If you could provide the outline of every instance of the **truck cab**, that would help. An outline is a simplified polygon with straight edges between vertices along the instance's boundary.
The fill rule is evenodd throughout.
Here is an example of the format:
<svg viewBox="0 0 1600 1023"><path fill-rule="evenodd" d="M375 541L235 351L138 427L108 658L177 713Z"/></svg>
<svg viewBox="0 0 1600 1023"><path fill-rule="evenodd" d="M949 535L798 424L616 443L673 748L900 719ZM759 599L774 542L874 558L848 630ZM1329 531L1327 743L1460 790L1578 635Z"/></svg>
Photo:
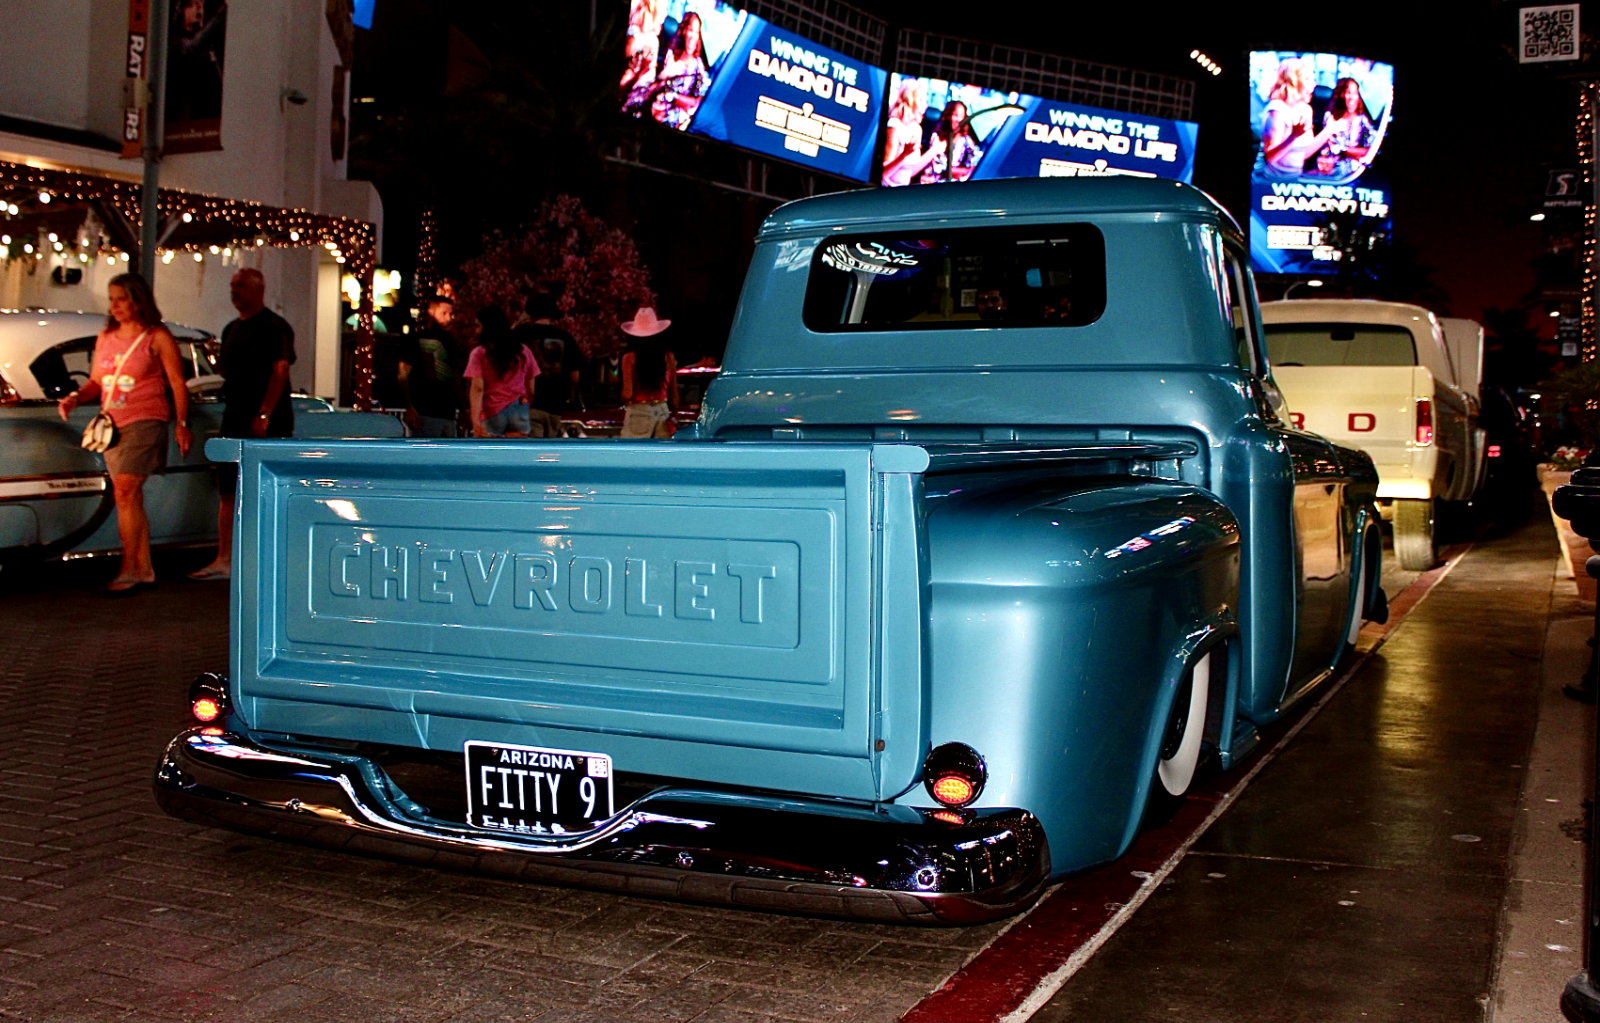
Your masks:
<svg viewBox="0 0 1600 1023"><path fill-rule="evenodd" d="M1403 568L1422 571L1437 564L1437 524L1441 510L1458 508L1477 494L1483 477L1484 433L1479 424L1482 330L1474 321L1442 319L1418 305L1358 299L1295 300L1262 304L1269 359L1295 425L1367 452L1379 473L1378 504L1393 519L1396 551Z"/></svg>

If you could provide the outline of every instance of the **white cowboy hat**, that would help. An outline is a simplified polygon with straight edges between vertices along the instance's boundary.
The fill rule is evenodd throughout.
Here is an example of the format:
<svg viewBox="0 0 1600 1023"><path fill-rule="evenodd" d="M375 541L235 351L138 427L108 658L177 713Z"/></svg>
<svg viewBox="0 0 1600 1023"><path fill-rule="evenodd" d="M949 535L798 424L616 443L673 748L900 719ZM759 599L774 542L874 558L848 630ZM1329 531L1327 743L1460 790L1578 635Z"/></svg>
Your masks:
<svg viewBox="0 0 1600 1023"><path fill-rule="evenodd" d="M651 307L640 307L632 320L621 323L620 328L624 333L637 337L649 337L665 331L671 324L672 320L658 318L655 309Z"/></svg>

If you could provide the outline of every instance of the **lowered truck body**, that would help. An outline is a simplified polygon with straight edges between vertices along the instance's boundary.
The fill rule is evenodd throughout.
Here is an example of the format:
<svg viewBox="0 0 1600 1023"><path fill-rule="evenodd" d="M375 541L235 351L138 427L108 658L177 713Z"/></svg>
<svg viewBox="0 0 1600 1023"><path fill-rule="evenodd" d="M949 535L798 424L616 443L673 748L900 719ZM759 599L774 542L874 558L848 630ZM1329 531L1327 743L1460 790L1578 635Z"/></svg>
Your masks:
<svg viewBox="0 0 1600 1023"><path fill-rule="evenodd" d="M656 895L881 919L959 924L1024 908L1049 880L1119 856L1150 806L1181 798L1205 758L1234 764L1263 725L1326 678L1364 618L1382 614L1371 460L1285 423L1261 346L1254 296L1236 226L1200 192L1168 182L1017 182L831 196L784 206L762 229L725 365L690 436L675 442L557 441L217 442L242 468L229 674L196 683L217 718L174 739L157 771L156 795L171 812L211 823L451 866Z"/></svg>

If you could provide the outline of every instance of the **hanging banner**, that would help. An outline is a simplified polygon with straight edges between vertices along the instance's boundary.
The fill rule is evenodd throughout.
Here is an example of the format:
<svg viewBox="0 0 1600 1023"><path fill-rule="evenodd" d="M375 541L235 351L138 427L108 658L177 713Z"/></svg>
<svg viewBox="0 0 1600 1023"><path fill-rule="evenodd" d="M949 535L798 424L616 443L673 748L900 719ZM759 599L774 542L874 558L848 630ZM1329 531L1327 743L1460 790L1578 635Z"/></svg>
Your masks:
<svg viewBox="0 0 1600 1023"><path fill-rule="evenodd" d="M1366 59L1333 54L1286 51L1252 51L1249 66L1251 128L1256 147L1251 186L1250 242L1252 265L1258 273L1335 274L1346 245L1374 245L1391 231L1392 194L1378 159L1393 119L1394 66Z"/></svg>
<svg viewBox="0 0 1600 1023"><path fill-rule="evenodd" d="M121 158L137 158L142 155L143 131L148 101L148 90L145 86L147 75L147 63L149 0L130 0L127 39L125 51L124 115Z"/></svg>
<svg viewBox="0 0 1600 1023"><path fill-rule="evenodd" d="M222 103L225 56L227 0L173 0L166 59L165 126L164 154L220 150Z"/></svg>
<svg viewBox="0 0 1600 1023"><path fill-rule="evenodd" d="M888 118L880 180L886 186L1022 177L1165 177L1187 182L1192 180L1198 124L1113 111L930 78L895 75L890 77Z"/></svg>

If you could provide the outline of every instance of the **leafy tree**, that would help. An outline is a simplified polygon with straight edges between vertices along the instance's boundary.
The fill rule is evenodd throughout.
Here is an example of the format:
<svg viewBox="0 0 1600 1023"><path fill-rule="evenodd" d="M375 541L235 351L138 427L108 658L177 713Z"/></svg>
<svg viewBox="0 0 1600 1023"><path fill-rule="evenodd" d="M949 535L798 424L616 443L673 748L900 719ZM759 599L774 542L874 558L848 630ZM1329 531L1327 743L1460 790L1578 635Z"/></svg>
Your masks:
<svg viewBox="0 0 1600 1023"><path fill-rule="evenodd" d="M527 229L494 233L484 239L484 252L461 265L465 281L457 293L456 314L463 322L462 335L471 330L475 311L489 304L498 305L513 321L520 312L526 295L540 291L554 295L561 314L558 324L568 330L591 357L615 354L622 344L617 324L632 317L639 307L654 304L655 298L631 237L588 213L575 197L562 195L544 205Z"/></svg>

